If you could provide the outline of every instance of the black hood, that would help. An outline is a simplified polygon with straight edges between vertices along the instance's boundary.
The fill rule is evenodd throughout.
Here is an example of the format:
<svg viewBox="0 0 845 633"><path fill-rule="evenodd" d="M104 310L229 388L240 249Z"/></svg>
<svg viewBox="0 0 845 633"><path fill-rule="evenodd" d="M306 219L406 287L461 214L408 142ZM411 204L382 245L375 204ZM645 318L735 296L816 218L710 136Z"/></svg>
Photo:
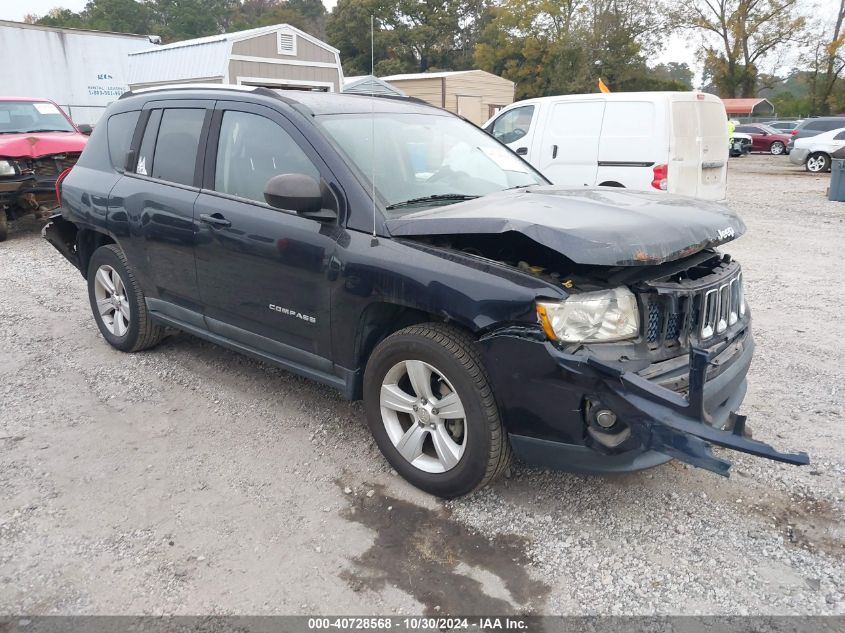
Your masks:
<svg viewBox="0 0 845 633"><path fill-rule="evenodd" d="M644 192L610 187L563 189L552 186L539 186L500 192L450 206L424 210L387 221L387 228L393 236L410 236L476 234L497 234L514 231L558 252L578 264L612 266L657 264L678 259L734 239L745 233L745 225L736 213L717 203L656 192Z"/></svg>

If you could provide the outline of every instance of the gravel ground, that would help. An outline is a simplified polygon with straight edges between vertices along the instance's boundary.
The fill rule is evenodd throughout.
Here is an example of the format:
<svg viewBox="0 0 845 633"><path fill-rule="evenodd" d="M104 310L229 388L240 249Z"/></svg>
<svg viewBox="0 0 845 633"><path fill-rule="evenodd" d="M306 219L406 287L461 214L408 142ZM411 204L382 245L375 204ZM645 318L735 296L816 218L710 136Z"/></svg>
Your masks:
<svg viewBox="0 0 845 633"><path fill-rule="evenodd" d="M39 236L36 222L17 222L0 256L0 614L103 614L482 613L529 612L553 614L845 614L845 406L845 327L840 256L845 250L845 206L824 199L829 178L807 175L782 157L756 156L731 161L729 200L747 222L750 232L728 249L743 262L758 346L744 409L757 437L783 449L808 450L814 463L801 469L736 454L730 480L674 463L643 473L605 478L579 476L516 466L509 478L466 498L445 504L414 490L390 470L368 436L360 404L346 402L330 390L182 334L170 338L155 350L131 356L111 350L101 339L89 312L83 279Z"/></svg>

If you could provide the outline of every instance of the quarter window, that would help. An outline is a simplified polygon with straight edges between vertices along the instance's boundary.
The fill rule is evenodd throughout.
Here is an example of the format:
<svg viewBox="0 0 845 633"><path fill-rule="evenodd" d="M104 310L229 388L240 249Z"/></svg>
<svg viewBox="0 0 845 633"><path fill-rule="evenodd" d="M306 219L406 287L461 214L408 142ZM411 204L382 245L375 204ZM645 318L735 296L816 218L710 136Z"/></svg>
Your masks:
<svg viewBox="0 0 845 633"><path fill-rule="evenodd" d="M264 203L264 192L267 182L274 176L287 173L306 174L319 180L319 171L293 139L280 125L265 117L254 114L235 111L226 111L222 120L216 161L214 189L219 192Z"/></svg>
<svg viewBox="0 0 845 633"><path fill-rule="evenodd" d="M527 133L530 127L534 110L534 106L523 106L508 111L494 121L491 131L494 137L503 143L508 144L512 143L524 137Z"/></svg>
<svg viewBox="0 0 845 633"><path fill-rule="evenodd" d="M123 171L126 167L127 153L129 149L134 132L140 113L140 111L132 111L114 115L108 118L107 129L109 153L112 165L115 169Z"/></svg>

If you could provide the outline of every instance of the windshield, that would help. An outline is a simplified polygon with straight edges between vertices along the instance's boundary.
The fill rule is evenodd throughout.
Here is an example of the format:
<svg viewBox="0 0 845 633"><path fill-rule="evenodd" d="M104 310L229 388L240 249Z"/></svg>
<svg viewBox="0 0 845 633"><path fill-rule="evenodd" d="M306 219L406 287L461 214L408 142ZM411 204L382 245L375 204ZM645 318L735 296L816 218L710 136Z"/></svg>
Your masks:
<svg viewBox="0 0 845 633"><path fill-rule="evenodd" d="M328 115L319 117L320 123L370 188L374 174L376 192L391 216L426 206L441 206L511 188L548 183L542 176L483 131L456 117L424 114L384 113ZM374 146L371 139L373 129L377 141Z"/></svg>
<svg viewBox="0 0 845 633"><path fill-rule="evenodd" d="M0 134L42 132L54 131L65 132L75 132L74 128L57 106L50 102L0 101Z"/></svg>

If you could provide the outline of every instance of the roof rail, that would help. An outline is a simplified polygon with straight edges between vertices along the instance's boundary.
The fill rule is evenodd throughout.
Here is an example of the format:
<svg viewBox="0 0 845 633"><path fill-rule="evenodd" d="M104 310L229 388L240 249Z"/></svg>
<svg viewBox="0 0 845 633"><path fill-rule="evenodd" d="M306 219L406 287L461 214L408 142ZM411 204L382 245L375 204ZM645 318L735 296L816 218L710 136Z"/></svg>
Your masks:
<svg viewBox="0 0 845 633"><path fill-rule="evenodd" d="M258 86L227 84L197 83L183 83L181 84L167 84L142 88L128 91L122 94L119 99L127 98L134 95L173 90L230 90L248 92L253 92L267 96L279 97L278 95L270 89Z"/></svg>

